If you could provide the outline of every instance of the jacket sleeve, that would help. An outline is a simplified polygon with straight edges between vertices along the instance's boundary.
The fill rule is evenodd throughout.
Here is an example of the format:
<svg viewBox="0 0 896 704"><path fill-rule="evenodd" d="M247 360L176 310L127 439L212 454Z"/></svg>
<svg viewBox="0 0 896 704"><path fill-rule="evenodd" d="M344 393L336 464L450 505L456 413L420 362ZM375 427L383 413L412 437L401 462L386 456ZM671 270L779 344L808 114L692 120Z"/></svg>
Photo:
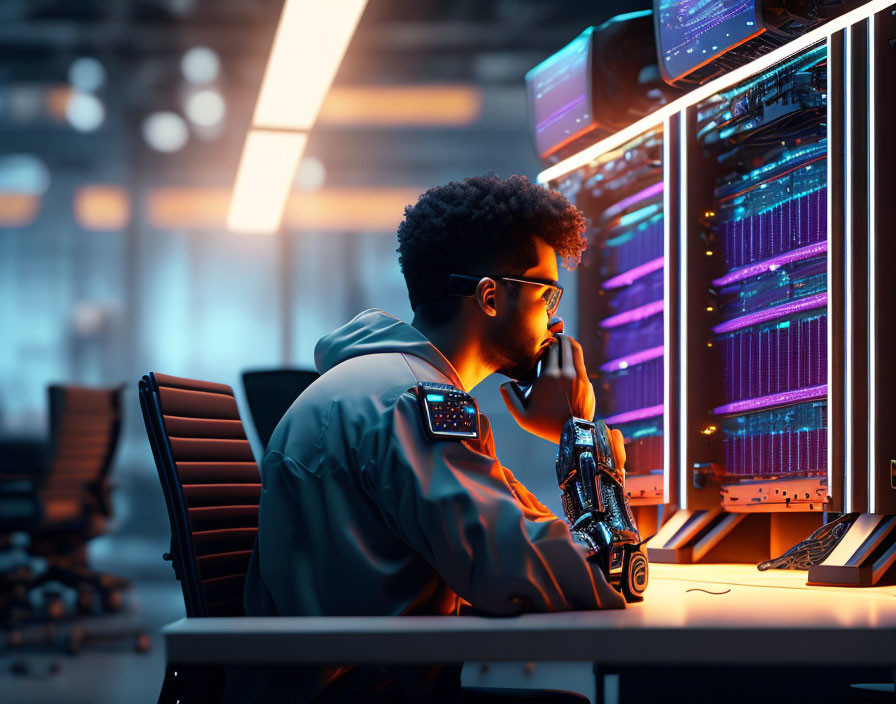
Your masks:
<svg viewBox="0 0 896 704"><path fill-rule="evenodd" d="M554 611L624 607L624 599L608 585L599 569L585 560L585 550L572 541L567 525L548 511L532 511L527 502L535 499L527 491L524 497L515 496L514 484L522 488L486 449L482 444L452 440L431 440L424 432L415 398L405 393L398 401L384 431L375 482L368 484L376 494L384 517L394 532L429 562L455 593L485 614L508 615L524 611Z"/></svg>

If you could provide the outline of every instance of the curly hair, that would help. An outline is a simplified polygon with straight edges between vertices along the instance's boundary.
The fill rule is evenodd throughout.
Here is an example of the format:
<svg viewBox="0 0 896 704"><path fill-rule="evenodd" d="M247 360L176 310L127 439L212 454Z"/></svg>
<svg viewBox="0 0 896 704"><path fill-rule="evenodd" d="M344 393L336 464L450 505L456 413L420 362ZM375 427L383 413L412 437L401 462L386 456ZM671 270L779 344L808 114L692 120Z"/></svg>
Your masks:
<svg viewBox="0 0 896 704"><path fill-rule="evenodd" d="M448 278L451 273L474 275L495 274L520 274L539 263L533 236L539 236L559 254L567 268L572 270L579 262L586 245L583 233L587 224L583 214L562 195L532 183L526 177L514 175L504 180L491 173L464 179L430 189L421 195L416 204L407 206L397 233L399 261L407 286L411 305L415 312L422 304L425 316L443 322L461 308L459 299L447 296Z"/></svg>

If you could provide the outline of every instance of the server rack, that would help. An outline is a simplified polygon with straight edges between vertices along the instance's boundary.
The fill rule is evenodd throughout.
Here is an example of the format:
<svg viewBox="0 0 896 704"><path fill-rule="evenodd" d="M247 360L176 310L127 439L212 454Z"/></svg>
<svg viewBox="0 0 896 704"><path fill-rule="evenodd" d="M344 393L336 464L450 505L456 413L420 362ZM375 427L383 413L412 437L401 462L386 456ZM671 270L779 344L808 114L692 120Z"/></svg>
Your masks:
<svg viewBox="0 0 896 704"><path fill-rule="evenodd" d="M596 391L598 415L622 431L626 441L626 494L644 533L656 532L660 516L658 507L669 502L670 485L664 469L667 437L665 379L668 367L665 353L668 337L665 312L668 267L666 260L668 230L664 215L667 198L664 177L665 140L662 125L638 135L626 143L572 173L558 183L556 187L585 213L591 224L588 247L579 270L578 299L579 337Z"/></svg>
<svg viewBox="0 0 896 704"><path fill-rule="evenodd" d="M811 583L873 584L896 562L896 434L886 431L896 403L896 376L886 354L892 347L895 289L881 274L896 248L885 230L894 217L896 185L889 167L896 155L896 108L891 84L896 73L896 3L869 2L740 69L697 89L623 131L544 171L538 180L556 188L606 161L611 153L654 129L663 132L665 256L664 502L679 508L648 546L653 561L762 561L804 538L832 512L861 513L830 558L809 573ZM802 171L772 170L743 185L787 194L775 205L744 197L720 176L718 157L706 144L706 117L723 97L796 67L800 82L825 98L815 104L824 138L790 159ZM752 217L799 217L801 206L809 209L814 225L798 221L795 237L785 242L771 238L739 257L736 229ZM798 342L770 374L768 358L759 374L732 374L732 364L750 364L751 347L769 348L769 338L810 340L808 355ZM586 337L599 319L586 301L594 286L583 269L579 329ZM797 357L809 363L791 369Z"/></svg>

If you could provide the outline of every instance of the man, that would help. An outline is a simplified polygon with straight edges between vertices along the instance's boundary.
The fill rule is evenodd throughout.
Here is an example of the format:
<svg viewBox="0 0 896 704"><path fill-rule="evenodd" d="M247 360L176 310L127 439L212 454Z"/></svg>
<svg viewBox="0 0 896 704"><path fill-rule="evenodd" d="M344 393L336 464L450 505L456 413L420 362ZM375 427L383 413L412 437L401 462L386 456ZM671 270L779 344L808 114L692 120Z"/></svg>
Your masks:
<svg viewBox="0 0 896 704"><path fill-rule="evenodd" d="M561 196L517 176L504 180L492 175L470 178L425 192L406 212L398 231L400 262L415 315L410 326L378 310L368 310L318 342L314 355L321 377L296 400L276 429L264 456L258 538L247 579L245 604L248 615L386 615L455 613L462 599L484 614L511 615L522 612L624 607L624 601L571 538L568 529L498 462L488 421L469 399L460 432L449 427L442 435L432 432L434 419L418 400L420 382L446 385L459 393L469 391L494 371L520 380L544 354L544 368L524 405L507 383L500 390L511 414L523 429L558 444L563 424L573 415L591 420L596 405L579 344L569 336L552 334L547 328L559 302L557 255L576 264L585 246L583 216ZM324 690L328 700L458 700L460 667L432 668L361 667L278 672L267 683L267 697L300 686L309 699Z"/></svg>

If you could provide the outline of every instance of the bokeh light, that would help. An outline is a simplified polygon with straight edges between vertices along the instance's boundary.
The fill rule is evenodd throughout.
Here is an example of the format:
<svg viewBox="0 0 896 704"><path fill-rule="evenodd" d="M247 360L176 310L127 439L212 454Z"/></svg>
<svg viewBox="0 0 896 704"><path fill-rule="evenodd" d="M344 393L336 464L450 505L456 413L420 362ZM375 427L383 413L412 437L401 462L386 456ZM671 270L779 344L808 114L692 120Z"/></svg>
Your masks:
<svg viewBox="0 0 896 704"><path fill-rule="evenodd" d="M181 70L187 81L196 84L205 84L213 82L217 78L220 68L220 61L218 56L212 49L202 46L196 46L187 51L183 56L181 62Z"/></svg>
<svg viewBox="0 0 896 704"><path fill-rule="evenodd" d="M202 127L211 127L221 122L226 114L226 107L223 97L216 89L204 89L191 94L186 102L185 109L187 117L195 124Z"/></svg>
<svg viewBox="0 0 896 704"><path fill-rule="evenodd" d="M99 128L105 120L105 109L102 102L94 94L75 91L70 97L66 106L66 118L75 129L82 132L91 132Z"/></svg>
<svg viewBox="0 0 896 704"><path fill-rule="evenodd" d="M106 77L106 72L101 62L92 57L80 57L73 62L70 67L68 73L69 82L78 90L84 92L95 92L104 84Z"/></svg>
<svg viewBox="0 0 896 704"><path fill-rule="evenodd" d="M186 123L182 117L174 112L161 111L150 114L146 117L142 125L142 135L151 148L164 153L173 153L178 151L186 145L189 137L189 131Z"/></svg>

